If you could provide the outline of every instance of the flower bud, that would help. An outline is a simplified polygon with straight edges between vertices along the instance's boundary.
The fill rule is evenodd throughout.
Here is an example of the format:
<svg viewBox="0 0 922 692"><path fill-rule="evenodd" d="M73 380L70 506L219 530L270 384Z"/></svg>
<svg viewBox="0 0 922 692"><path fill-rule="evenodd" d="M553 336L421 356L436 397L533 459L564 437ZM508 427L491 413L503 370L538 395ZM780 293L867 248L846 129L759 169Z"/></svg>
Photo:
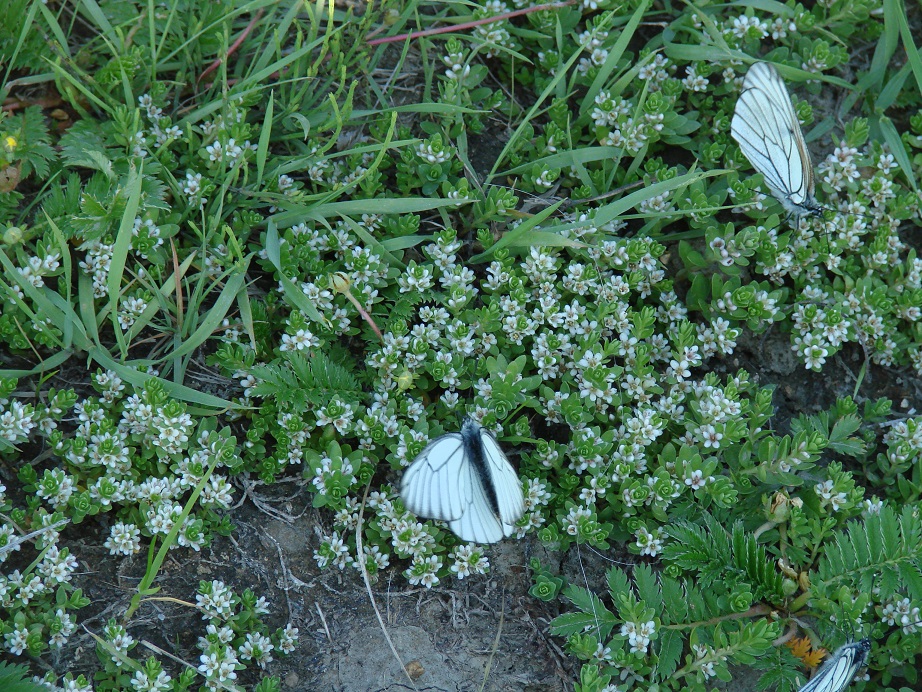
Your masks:
<svg viewBox="0 0 922 692"><path fill-rule="evenodd" d="M404 369L397 377L397 382L398 390L402 392L407 390L413 386L414 377L412 373L410 373L408 369Z"/></svg>
<svg viewBox="0 0 922 692"><path fill-rule="evenodd" d="M342 293L346 293L351 288L351 282L347 274L343 272L335 272L330 277L330 283L331 287L335 292Z"/></svg>
<svg viewBox="0 0 922 692"><path fill-rule="evenodd" d="M767 514L767 518L774 522L779 523L785 522L788 518L790 513L790 499L784 491L778 491L772 498Z"/></svg>
<svg viewBox="0 0 922 692"><path fill-rule="evenodd" d="M798 589L798 585L796 581L791 579L785 578L782 581L782 591L785 596L789 597L796 593Z"/></svg>
<svg viewBox="0 0 922 692"><path fill-rule="evenodd" d="M17 226L10 226L3 232L3 243L6 245L15 245L23 241L23 229Z"/></svg>

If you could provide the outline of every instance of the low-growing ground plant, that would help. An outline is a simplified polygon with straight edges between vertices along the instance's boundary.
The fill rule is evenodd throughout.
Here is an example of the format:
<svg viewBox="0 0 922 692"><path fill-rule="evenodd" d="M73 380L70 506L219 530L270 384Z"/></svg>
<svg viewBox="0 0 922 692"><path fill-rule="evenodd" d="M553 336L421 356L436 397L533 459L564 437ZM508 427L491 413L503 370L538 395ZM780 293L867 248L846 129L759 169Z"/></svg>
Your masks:
<svg viewBox="0 0 922 692"><path fill-rule="evenodd" d="M824 654L852 636L872 639L871 656L854 689L897 689L918 683L922 593L922 425L917 384L897 407L870 380L922 374L922 263L916 255L922 138L922 60L912 38L921 18L894 1L661 6L648 0L455 4L390 0L360 9L324 3L101 3L86 0L71 6L32 2L0 20L6 105L0 117L0 337L6 346L0 381L0 564L0 635L10 658L46 662L71 641L90 602L79 585L77 535L103 548L113 562L146 555L143 577L115 614L88 630L98 658L86 674L46 663L32 668L45 688L70 690L279 689L270 663L297 648L297 626L280 620L254 585L202 580L195 594L158 594L158 576L170 551L191 555L235 532L233 506L241 484L299 478L322 519L310 548L317 566L429 588L490 573L491 548L462 543L441 523L415 517L398 497L399 476L429 441L472 417L514 451L527 505L514 536L563 554L590 550L613 562L600 582L531 561L534 607L558 608L549 629L573 658L580 692L710 689L720 681L757 679L758 689L797 690ZM791 223L730 138L729 125L744 73L753 60L771 60L788 80L815 157L824 217ZM859 357L851 383L811 409L777 418L775 388L731 359L742 345L782 333L804 379ZM139 610L161 596L179 600L207 621L196 641L169 652L137 637Z"/></svg>

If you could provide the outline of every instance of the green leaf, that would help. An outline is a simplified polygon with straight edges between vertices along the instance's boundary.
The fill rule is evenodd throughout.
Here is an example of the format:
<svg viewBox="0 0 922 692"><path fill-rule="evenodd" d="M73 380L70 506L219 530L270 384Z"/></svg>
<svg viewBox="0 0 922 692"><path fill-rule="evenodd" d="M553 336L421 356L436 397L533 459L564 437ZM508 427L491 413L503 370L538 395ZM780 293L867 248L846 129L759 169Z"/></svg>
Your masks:
<svg viewBox="0 0 922 692"><path fill-rule="evenodd" d="M321 314L289 277L285 275L282 269L280 250L281 245L276 224L270 218L266 235L266 255L279 274L279 280L286 298L309 318L320 324L329 325L328 319Z"/></svg>
<svg viewBox="0 0 922 692"><path fill-rule="evenodd" d="M665 629L660 631L659 640L659 649L658 674L661 679L669 679L678 666L684 647L684 638L677 630L671 630Z"/></svg>
<svg viewBox="0 0 922 692"><path fill-rule="evenodd" d="M336 399L346 403L356 403L361 397L361 387L348 369L334 362L325 354L318 350L307 356L299 352L286 352L287 362L262 364L253 367L250 372L259 382L253 389L254 394L265 397L274 397L285 410L304 411L310 405L321 407Z"/></svg>
<svg viewBox="0 0 922 692"><path fill-rule="evenodd" d="M31 674L29 668L24 665L10 663L6 661L0 660L0 690L7 692L47 692L48 687L32 682L30 678Z"/></svg>
<svg viewBox="0 0 922 692"><path fill-rule="evenodd" d="M899 134L892 120L885 116L881 116L878 123L884 139L894 156L907 180L915 191L919 189L915 177L913 165L908 156Z"/></svg>
<svg viewBox="0 0 922 692"><path fill-rule="evenodd" d="M476 255L469 260L472 264L482 263L491 259L495 254L499 250L506 247L523 238L524 235L536 227L558 209L563 202L562 199L555 204L544 209L520 224L514 229L504 234L501 239L483 253ZM580 244L570 240L570 244L576 245Z"/></svg>
<svg viewBox="0 0 922 692"><path fill-rule="evenodd" d="M643 564L639 564L634 567L633 575L638 594L640 598L646 606L658 612L662 609L663 603L663 597L657 579L649 565Z"/></svg>
<svg viewBox="0 0 922 692"><path fill-rule="evenodd" d="M613 628L618 622L617 618L607 609L599 597L587 589L573 585L569 585L563 589L563 595L575 605L581 612L566 614L554 619L551 624L551 631L555 634L567 635L594 629L598 634L598 638L603 641L607 640ZM572 629L579 623L579 628Z"/></svg>

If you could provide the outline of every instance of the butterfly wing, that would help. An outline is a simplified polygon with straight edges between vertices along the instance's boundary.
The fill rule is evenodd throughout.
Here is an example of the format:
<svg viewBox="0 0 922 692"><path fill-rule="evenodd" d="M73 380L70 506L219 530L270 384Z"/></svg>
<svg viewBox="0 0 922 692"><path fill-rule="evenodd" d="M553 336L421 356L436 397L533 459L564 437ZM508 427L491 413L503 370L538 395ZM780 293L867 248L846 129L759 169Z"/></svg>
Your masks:
<svg viewBox="0 0 922 692"><path fill-rule="evenodd" d="M449 524L452 531L465 541L480 543L492 543L512 534L514 530L513 524L520 518L524 510L524 499L517 474L493 436L469 419L461 429L470 460L468 482L472 490L462 516Z"/></svg>
<svg viewBox="0 0 922 692"><path fill-rule="evenodd" d="M491 433L481 429L481 441L483 449L483 456L490 474L495 491L499 516L503 524L510 526L510 531L505 534L511 533L511 527L524 513L524 498L521 482L515 470Z"/></svg>
<svg viewBox="0 0 922 692"><path fill-rule="evenodd" d="M841 692L847 688L859 668L864 665L870 650L870 642L867 638L862 640L844 645L834 652L810 681L799 690L799 692Z"/></svg>
<svg viewBox="0 0 922 692"><path fill-rule="evenodd" d="M796 113L781 77L772 65L762 62L752 64L744 80L743 90L737 102L731 124L731 134L738 143L743 153L757 171L761 173L772 193L783 205L787 211L797 214L810 213L819 206L813 197L813 168Z"/></svg>
<svg viewBox="0 0 922 692"><path fill-rule="evenodd" d="M461 518L472 500L471 465L466 453L462 437L459 433L450 433L441 436L429 444L403 473L400 492L406 507L418 516L452 522Z"/></svg>
<svg viewBox="0 0 922 692"><path fill-rule="evenodd" d="M473 464L469 464L467 470L469 475L468 482L473 489L469 496L469 500L461 516L457 520L449 522L450 529L463 541L483 544L494 543L511 533L511 526L508 531L493 511L490 505L489 499Z"/></svg>

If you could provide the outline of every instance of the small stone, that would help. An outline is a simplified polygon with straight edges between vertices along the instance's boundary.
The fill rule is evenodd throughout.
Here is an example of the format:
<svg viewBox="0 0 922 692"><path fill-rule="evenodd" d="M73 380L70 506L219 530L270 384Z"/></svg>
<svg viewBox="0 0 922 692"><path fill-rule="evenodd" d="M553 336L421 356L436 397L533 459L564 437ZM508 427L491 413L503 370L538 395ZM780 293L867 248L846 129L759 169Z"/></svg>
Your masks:
<svg viewBox="0 0 922 692"><path fill-rule="evenodd" d="M421 663L417 659L406 664L405 668L407 673L411 680L416 681L424 674L425 670Z"/></svg>

